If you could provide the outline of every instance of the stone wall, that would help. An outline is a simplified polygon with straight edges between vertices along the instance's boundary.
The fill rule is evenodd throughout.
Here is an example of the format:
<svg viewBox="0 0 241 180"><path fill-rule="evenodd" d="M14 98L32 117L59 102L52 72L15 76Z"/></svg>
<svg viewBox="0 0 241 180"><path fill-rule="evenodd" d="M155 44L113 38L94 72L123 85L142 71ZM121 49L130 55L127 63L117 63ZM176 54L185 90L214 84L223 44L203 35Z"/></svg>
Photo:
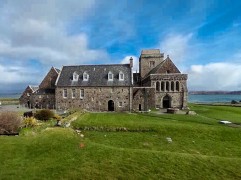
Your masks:
<svg viewBox="0 0 241 180"><path fill-rule="evenodd" d="M133 90L133 111L147 111L155 107L155 89L150 87L139 87L141 88L134 87Z"/></svg>
<svg viewBox="0 0 241 180"><path fill-rule="evenodd" d="M131 103L129 98L133 96L130 93L130 87L57 87L56 90L56 108L59 110L65 110L71 108L76 108L85 109L91 111L108 111L108 103L111 99L114 103L114 111L120 112L121 111L129 111ZM82 99L80 96L80 92L82 88L84 91L84 96ZM67 91L67 96L66 98L62 95L65 88ZM75 97L74 98L72 92L74 88L76 93Z"/></svg>
<svg viewBox="0 0 241 180"><path fill-rule="evenodd" d="M31 88L28 86L23 93L19 99L20 105L25 106L23 107L28 107L28 100L30 103L30 97L33 92Z"/></svg>
<svg viewBox="0 0 241 180"><path fill-rule="evenodd" d="M55 95L53 94L32 94L30 100L31 108L50 109L55 109Z"/></svg>
<svg viewBox="0 0 241 180"><path fill-rule="evenodd" d="M163 57L161 56L148 56L150 57L146 56L141 56L139 59L139 69L141 78L143 78L154 68L163 61ZM154 66L150 66L150 62L152 61L156 64Z"/></svg>
<svg viewBox="0 0 241 180"><path fill-rule="evenodd" d="M52 67L41 83L39 86L39 89L55 89L55 83L58 76L58 74L54 68L55 67Z"/></svg>
<svg viewBox="0 0 241 180"><path fill-rule="evenodd" d="M187 85L186 81L187 79L187 75L185 74L165 74L163 75L151 75L150 77L151 83L153 88L155 88L156 94L156 105L154 105L158 108L164 108L163 99L165 96L170 98L170 107L176 108L183 109L187 108Z"/></svg>

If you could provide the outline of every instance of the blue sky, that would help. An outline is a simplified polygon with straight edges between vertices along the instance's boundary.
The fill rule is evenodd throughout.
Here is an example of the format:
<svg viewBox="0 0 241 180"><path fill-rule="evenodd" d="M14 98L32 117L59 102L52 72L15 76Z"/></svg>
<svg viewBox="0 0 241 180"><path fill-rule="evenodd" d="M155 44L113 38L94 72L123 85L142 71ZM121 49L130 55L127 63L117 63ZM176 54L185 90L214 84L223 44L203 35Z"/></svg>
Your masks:
<svg viewBox="0 0 241 180"><path fill-rule="evenodd" d="M39 84L52 65L60 69L62 65L120 63L128 62L130 56L134 57L136 63L142 49L157 48L170 57L183 73L188 73L189 77L188 84L189 90L241 90L241 2L237 1L211 0L205 1L155 0L151 1L145 0L123 0L119 2L112 0L50 0L26 0L16 1L0 0L1 5L0 10L0 92L15 92L21 91L29 84ZM137 70L137 62L134 70Z"/></svg>

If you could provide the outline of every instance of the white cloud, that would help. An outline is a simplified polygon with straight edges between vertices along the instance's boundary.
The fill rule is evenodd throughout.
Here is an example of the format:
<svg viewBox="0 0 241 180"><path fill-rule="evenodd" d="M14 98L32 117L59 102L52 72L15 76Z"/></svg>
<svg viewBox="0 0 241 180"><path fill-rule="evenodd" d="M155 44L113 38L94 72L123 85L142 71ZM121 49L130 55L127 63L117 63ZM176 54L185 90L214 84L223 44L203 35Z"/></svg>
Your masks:
<svg viewBox="0 0 241 180"><path fill-rule="evenodd" d="M126 56L126 57L121 60L121 64L129 64L130 62L130 58L132 57L133 59L133 72L137 72L135 71L139 72L139 58L135 56Z"/></svg>
<svg viewBox="0 0 241 180"><path fill-rule="evenodd" d="M0 8L1 15L0 18L0 60L0 74L6 75L6 78L0 77L0 83L24 83L28 84L33 81L31 78L36 79L43 78L46 72L39 72L39 74L32 73L31 77L27 72L31 72L36 71L36 67L31 67L25 68L21 65L33 59L38 61L48 69L52 66L60 67L63 65L68 65L88 63L89 64L101 59L109 60L108 54L105 50L99 49L90 49L87 35L80 32L73 35L68 34L67 28L69 21L81 20L92 13L95 7L95 0L73 0L69 1L59 0L44 0L40 1L30 0L24 0L22 1L3 1ZM7 71L14 68L17 71Z"/></svg>
<svg viewBox="0 0 241 180"><path fill-rule="evenodd" d="M221 62L217 63L209 63L205 65L192 65L188 71L187 71L189 78L188 82L190 91L191 90L229 90L227 91L240 90L241 88L241 64L228 63L224 62Z"/></svg>
<svg viewBox="0 0 241 180"><path fill-rule="evenodd" d="M190 41L192 37L192 34L183 35L181 34L168 34L160 44L160 47L161 51L170 56L170 57L176 64L180 64L181 62L185 61L189 54L187 53L191 52L191 48Z"/></svg>

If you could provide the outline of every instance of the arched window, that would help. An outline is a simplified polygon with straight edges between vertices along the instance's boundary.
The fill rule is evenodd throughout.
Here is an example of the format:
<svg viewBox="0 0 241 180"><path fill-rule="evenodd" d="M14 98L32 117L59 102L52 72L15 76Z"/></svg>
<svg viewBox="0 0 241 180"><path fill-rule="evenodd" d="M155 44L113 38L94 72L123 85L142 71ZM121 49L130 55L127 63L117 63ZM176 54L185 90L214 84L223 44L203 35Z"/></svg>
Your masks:
<svg viewBox="0 0 241 180"><path fill-rule="evenodd" d="M124 74L121 70L119 73L119 81L124 81Z"/></svg>
<svg viewBox="0 0 241 180"><path fill-rule="evenodd" d="M166 81L166 91L169 91L169 83L170 82Z"/></svg>
<svg viewBox="0 0 241 180"><path fill-rule="evenodd" d="M79 76L76 71L75 73L74 71L73 76L73 81L78 81L78 78Z"/></svg>
<svg viewBox="0 0 241 180"><path fill-rule="evenodd" d="M174 82L172 80L171 85L171 91L174 91Z"/></svg>
<svg viewBox="0 0 241 180"><path fill-rule="evenodd" d="M158 80L156 83L156 91L158 91L159 93L160 89L160 84Z"/></svg>
<svg viewBox="0 0 241 180"><path fill-rule="evenodd" d="M89 80L89 76L87 72L84 72L83 75L83 81L88 81Z"/></svg>
<svg viewBox="0 0 241 180"><path fill-rule="evenodd" d="M176 91L179 91L180 89L180 87L178 86L180 86L178 81L176 81Z"/></svg>
<svg viewBox="0 0 241 180"><path fill-rule="evenodd" d="M162 81L161 84L161 91L165 91L165 82Z"/></svg>
<svg viewBox="0 0 241 180"><path fill-rule="evenodd" d="M114 79L113 74L111 71L110 71L109 70L108 77L108 81L113 81L113 77Z"/></svg>

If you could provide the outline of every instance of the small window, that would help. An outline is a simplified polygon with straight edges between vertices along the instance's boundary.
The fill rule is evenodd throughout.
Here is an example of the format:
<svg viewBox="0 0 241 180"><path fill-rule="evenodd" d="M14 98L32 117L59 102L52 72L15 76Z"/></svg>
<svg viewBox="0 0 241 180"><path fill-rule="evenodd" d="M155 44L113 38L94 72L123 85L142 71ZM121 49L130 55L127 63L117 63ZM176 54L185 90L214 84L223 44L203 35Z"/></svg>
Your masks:
<svg viewBox="0 0 241 180"><path fill-rule="evenodd" d="M99 92L103 91L101 90L103 89L99 88Z"/></svg>
<svg viewBox="0 0 241 180"><path fill-rule="evenodd" d="M171 85L171 91L174 91L174 82L172 80Z"/></svg>
<svg viewBox="0 0 241 180"><path fill-rule="evenodd" d="M43 98L41 97L43 96L39 95L39 99Z"/></svg>
<svg viewBox="0 0 241 180"><path fill-rule="evenodd" d="M29 92L28 94L27 92L27 96L30 96Z"/></svg>
<svg viewBox="0 0 241 180"><path fill-rule="evenodd" d="M123 103L121 102L119 102L119 107L122 107L123 105Z"/></svg>
<svg viewBox="0 0 241 180"><path fill-rule="evenodd" d="M81 89L80 92L80 98L83 99L84 97L84 89Z"/></svg>
<svg viewBox="0 0 241 180"><path fill-rule="evenodd" d="M74 71L73 76L73 81L78 81L78 78L79 76L76 71L75 73Z"/></svg>
<svg viewBox="0 0 241 180"><path fill-rule="evenodd" d="M63 92L63 98L67 98L67 89L64 89Z"/></svg>
<svg viewBox="0 0 241 180"><path fill-rule="evenodd" d="M166 85L166 91L169 91L169 82L167 80Z"/></svg>
<svg viewBox="0 0 241 180"><path fill-rule="evenodd" d="M83 76L83 81L88 81L89 80L89 76L86 71L85 73L84 71Z"/></svg>
<svg viewBox="0 0 241 180"><path fill-rule="evenodd" d="M165 82L162 81L161 84L161 91L165 91Z"/></svg>
<svg viewBox="0 0 241 180"><path fill-rule="evenodd" d="M160 90L160 84L157 80L156 85L156 91L159 92Z"/></svg>
<svg viewBox="0 0 241 180"><path fill-rule="evenodd" d="M155 61L150 61L150 67L155 67Z"/></svg>
<svg viewBox="0 0 241 180"><path fill-rule="evenodd" d="M72 98L76 98L76 89L72 89Z"/></svg>
<svg viewBox="0 0 241 180"><path fill-rule="evenodd" d="M119 80L122 81L124 80L124 73L120 71L119 76Z"/></svg>
<svg viewBox="0 0 241 180"><path fill-rule="evenodd" d="M108 79L109 81L113 81L113 73L110 71L108 74Z"/></svg>
<svg viewBox="0 0 241 180"><path fill-rule="evenodd" d="M176 91L179 91L180 90L179 86L179 82L177 80L176 83Z"/></svg>

